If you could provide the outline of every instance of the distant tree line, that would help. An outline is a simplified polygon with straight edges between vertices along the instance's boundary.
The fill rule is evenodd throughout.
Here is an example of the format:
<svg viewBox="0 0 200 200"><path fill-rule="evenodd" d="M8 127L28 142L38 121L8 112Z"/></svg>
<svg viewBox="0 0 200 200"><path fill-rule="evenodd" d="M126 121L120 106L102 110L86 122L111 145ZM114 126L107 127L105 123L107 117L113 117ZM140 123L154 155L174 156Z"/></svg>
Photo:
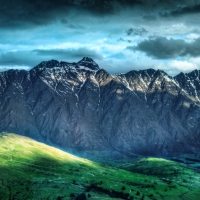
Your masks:
<svg viewBox="0 0 200 200"><path fill-rule="evenodd" d="M86 192L90 192L91 190L96 191L100 193L103 193L109 195L110 197L119 198L127 200L133 200L133 195L132 197L129 193L125 193L125 191L124 193L125 187L122 187L122 190L124 191L118 191L111 189L104 188L93 183L94 184L92 184L86 188Z"/></svg>

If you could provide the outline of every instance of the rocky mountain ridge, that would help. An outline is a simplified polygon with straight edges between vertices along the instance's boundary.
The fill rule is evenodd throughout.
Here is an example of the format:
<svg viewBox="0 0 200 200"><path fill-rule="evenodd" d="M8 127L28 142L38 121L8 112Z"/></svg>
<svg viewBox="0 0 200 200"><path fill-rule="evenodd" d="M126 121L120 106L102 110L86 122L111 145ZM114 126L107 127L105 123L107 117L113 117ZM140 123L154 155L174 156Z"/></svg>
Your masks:
<svg viewBox="0 0 200 200"><path fill-rule="evenodd" d="M0 73L0 131L7 131L25 135L45 142L54 144L64 148L72 148L82 150L106 150L110 151L114 150L126 153L135 153L149 155L170 155L187 152L194 152L200 150L200 71L196 70L188 74L181 73L174 77L167 75L164 71L151 69L136 71L131 71L125 74L121 74L111 75L103 69L100 69L96 63L90 58L85 57L77 63L60 62L53 60L41 63L29 71L19 70L10 70Z"/></svg>

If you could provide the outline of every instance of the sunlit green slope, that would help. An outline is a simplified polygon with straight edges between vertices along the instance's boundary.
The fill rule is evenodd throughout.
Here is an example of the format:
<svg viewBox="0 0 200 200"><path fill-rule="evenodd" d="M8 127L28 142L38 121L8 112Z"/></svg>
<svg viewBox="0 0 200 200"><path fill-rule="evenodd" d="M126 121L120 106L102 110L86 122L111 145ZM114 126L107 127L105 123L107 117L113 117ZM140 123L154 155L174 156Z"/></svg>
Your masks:
<svg viewBox="0 0 200 200"><path fill-rule="evenodd" d="M14 134L2 133L0 136L0 199L4 200L9 199L62 199L146 199L176 199L198 199L200 195L200 174L177 163L160 159L155 159L151 158L142 160L135 163L124 166L124 168L134 172L125 171L126 170L103 166L85 159L79 158L52 147L46 145L25 137Z"/></svg>

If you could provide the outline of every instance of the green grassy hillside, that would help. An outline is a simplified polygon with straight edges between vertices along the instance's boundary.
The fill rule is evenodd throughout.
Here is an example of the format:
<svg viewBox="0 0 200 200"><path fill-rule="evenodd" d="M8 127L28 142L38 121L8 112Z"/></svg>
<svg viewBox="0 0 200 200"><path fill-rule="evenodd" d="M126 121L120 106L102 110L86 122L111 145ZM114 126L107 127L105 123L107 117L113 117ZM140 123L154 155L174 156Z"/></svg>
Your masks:
<svg viewBox="0 0 200 200"><path fill-rule="evenodd" d="M8 133L0 133L0 199L5 200L20 199L18 200L29 199L92 199L142 199L146 200L151 199L164 199L168 200L175 199L188 200L200 198L200 174L191 169L187 168L183 165L175 162L151 158L139 160L135 163L126 165L121 169L105 166L80 158L74 156L57 149L35 141L26 137Z"/></svg>

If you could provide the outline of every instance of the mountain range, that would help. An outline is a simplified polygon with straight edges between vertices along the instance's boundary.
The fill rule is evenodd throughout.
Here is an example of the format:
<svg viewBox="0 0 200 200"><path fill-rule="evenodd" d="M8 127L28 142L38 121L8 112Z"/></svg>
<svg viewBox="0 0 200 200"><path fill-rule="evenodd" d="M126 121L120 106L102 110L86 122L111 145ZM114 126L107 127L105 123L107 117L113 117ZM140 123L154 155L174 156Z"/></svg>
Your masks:
<svg viewBox="0 0 200 200"><path fill-rule="evenodd" d="M102 68L101 70L96 62L86 56L82 60L76 63L61 62L54 60L42 62L38 65L29 71L21 70L10 70L0 73L0 131L13 132L33 138L43 142L52 144L64 149L74 149L84 151L117 151L128 155L133 153L145 155L159 155L166 156L184 153L196 152L200 150L200 71L195 70L190 73L181 73L173 78L163 71L151 69L137 71L133 70L125 74L110 74Z"/></svg>

